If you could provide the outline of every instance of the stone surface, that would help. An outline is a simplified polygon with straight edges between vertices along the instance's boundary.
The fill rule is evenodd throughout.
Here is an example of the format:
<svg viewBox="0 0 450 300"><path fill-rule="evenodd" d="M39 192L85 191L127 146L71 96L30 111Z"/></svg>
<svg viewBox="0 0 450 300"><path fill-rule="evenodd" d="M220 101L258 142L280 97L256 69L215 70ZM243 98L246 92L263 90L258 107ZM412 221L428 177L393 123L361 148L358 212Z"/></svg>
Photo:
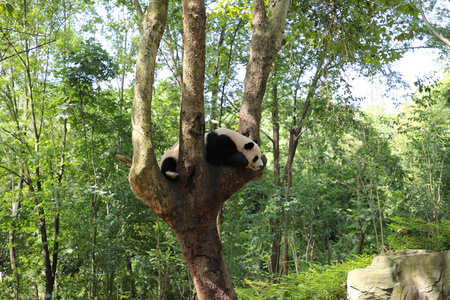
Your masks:
<svg viewBox="0 0 450 300"><path fill-rule="evenodd" d="M349 272L347 280L348 299L352 300L367 299L379 299L402 300L414 299L441 300L450 300L450 251L438 252L433 252L425 250L404 250L400 251L387 253L374 257L371 265L364 269L356 269Z"/></svg>

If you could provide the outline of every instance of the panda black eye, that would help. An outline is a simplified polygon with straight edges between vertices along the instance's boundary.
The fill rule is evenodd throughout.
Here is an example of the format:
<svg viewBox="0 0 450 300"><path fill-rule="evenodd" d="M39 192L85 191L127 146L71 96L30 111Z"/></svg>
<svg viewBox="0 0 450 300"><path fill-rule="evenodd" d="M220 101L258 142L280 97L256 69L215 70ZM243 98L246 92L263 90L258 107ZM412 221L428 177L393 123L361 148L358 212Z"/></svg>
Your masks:
<svg viewBox="0 0 450 300"><path fill-rule="evenodd" d="M258 160L258 156L255 156L253 160L253 162L256 162Z"/></svg>

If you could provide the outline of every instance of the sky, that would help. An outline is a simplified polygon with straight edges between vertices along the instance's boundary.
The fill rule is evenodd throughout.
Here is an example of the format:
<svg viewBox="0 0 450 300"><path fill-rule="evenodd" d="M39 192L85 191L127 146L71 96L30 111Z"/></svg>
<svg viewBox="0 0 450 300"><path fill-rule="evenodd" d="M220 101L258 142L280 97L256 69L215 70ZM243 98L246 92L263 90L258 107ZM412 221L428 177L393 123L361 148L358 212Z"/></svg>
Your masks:
<svg viewBox="0 0 450 300"><path fill-rule="evenodd" d="M353 97L366 98L361 104L362 109L368 105L378 104L385 105L385 113L395 113L399 111L398 104L408 102L408 95L412 94L417 89L414 85L417 79L430 78L438 79L437 72L441 71L441 67L437 61L438 54L436 50L419 48L415 50L407 52L402 58L393 64L393 70L401 73L403 79L409 86L409 88L396 91L388 91L387 86L380 84L378 80L374 80L370 78L357 78L352 81L353 89ZM238 79L244 80L245 74L245 67L238 72ZM173 75L169 72L159 72L158 78L164 78ZM99 6L98 12L103 16L106 12L103 7ZM118 12L119 16L122 13Z"/></svg>
<svg viewBox="0 0 450 300"><path fill-rule="evenodd" d="M358 78L353 81L353 95L356 97L366 98L361 104L362 109L369 105L385 105L385 113L397 113L399 110L398 104L404 103L409 101L409 95L415 92L416 88L414 84L418 79L423 79L428 78L439 79L442 71L441 65L437 61L438 55L437 50L429 49L416 49L416 50L408 52L399 60L393 63L392 69L401 74L402 78L409 86L409 88L388 92L386 86L381 84L377 81L369 78Z"/></svg>

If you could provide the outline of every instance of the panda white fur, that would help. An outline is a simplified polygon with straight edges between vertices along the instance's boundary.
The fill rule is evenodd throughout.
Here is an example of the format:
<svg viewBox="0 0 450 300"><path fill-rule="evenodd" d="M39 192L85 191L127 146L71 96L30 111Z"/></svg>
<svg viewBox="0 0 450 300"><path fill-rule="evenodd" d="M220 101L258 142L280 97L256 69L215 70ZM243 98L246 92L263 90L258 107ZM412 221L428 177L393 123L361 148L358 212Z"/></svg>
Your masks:
<svg viewBox="0 0 450 300"><path fill-rule="evenodd" d="M206 158L207 162L213 165L222 165L242 167L247 167L256 170L260 169L263 165L261 158L261 151L256 142L232 130L224 128L219 128L212 132L205 134ZM176 168L179 150L179 143L177 142L173 147L164 154L161 160L161 173L169 179L175 180L178 179L179 175Z"/></svg>

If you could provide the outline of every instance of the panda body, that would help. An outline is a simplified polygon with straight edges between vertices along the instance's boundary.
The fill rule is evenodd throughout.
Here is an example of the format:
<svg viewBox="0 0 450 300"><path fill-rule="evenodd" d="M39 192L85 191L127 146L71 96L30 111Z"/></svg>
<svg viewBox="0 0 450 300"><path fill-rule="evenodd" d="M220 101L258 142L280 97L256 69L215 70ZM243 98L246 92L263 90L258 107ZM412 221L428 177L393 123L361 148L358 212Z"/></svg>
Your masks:
<svg viewBox="0 0 450 300"><path fill-rule="evenodd" d="M261 158L261 151L256 142L232 130L224 128L220 128L205 135L206 156L206 160L213 165L224 165L242 167L247 167L256 170L260 169L263 165Z"/></svg>
<svg viewBox="0 0 450 300"><path fill-rule="evenodd" d="M223 165L241 167L247 167L256 170L260 169L264 165L261 159L261 150L256 142L232 130L224 128L220 128L205 134L206 159L208 163L218 166ZM164 154L161 160L161 171L163 175L172 180L178 179L179 175L176 169L179 151L179 143L176 143L173 147Z"/></svg>

